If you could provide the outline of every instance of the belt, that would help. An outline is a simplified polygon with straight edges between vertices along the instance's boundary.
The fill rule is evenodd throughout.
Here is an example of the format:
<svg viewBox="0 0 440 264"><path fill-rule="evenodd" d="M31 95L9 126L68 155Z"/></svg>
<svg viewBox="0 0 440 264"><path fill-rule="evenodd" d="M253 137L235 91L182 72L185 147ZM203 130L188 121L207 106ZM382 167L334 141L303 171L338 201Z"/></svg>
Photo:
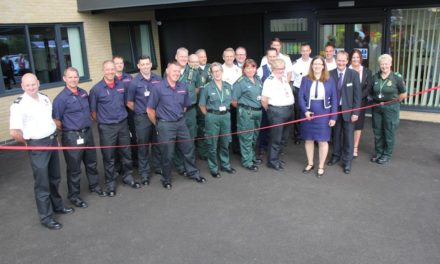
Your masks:
<svg viewBox="0 0 440 264"><path fill-rule="evenodd" d="M193 104L189 106L188 106L186 110L188 111L197 106L197 104Z"/></svg>
<svg viewBox="0 0 440 264"><path fill-rule="evenodd" d="M280 108L290 108L294 106L293 103L292 105L278 106L273 105L269 105L269 107Z"/></svg>
<svg viewBox="0 0 440 264"><path fill-rule="evenodd" d="M76 130L62 131L68 133L70 132L79 133L84 133L88 131L90 127L87 127L82 129Z"/></svg>
<svg viewBox="0 0 440 264"><path fill-rule="evenodd" d="M169 122L167 123L173 122L177 122L182 120L183 118L183 117L176 120L170 120L158 119L158 121L163 122Z"/></svg>
<svg viewBox="0 0 440 264"><path fill-rule="evenodd" d="M208 109L207 112L212 113L218 115L223 115L228 113L229 111L230 110L221 111Z"/></svg>
<svg viewBox="0 0 440 264"><path fill-rule="evenodd" d="M248 110L259 111L262 109L261 107L257 108L249 106L243 104L239 104L237 105L243 108Z"/></svg>
<svg viewBox="0 0 440 264"><path fill-rule="evenodd" d="M26 141L34 141L45 140L49 139L51 140L57 137L57 133L55 130L55 132L48 136L40 139L29 139Z"/></svg>

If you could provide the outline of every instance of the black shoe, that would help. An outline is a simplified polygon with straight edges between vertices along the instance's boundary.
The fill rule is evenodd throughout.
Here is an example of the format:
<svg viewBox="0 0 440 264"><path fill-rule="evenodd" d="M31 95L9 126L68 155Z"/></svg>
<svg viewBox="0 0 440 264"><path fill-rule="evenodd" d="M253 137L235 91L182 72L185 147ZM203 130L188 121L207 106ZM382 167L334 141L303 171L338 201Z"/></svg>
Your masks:
<svg viewBox="0 0 440 264"><path fill-rule="evenodd" d="M172 189L172 185L173 184L169 183L162 182L163 189L164 188L168 190L171 190Z"/></svg>
<svg viewBox="0 0 440 264"><path fill-rule="evenodd" d="M301 144L301 140L297 139L295 139L294 144L297 145Z"/></svg>
<svg viewBox="0 0 440 264"><path fill-rule="evenodd" d="M370 162L377 163L377 160L381 159L383 157L380 155L374 155L376 156L372 156L370 160Z"/></svg>
<svg viewBox="0 0 440 264"><path fill-rule="evenodd" d="M113 197L116 196L116 190L109 190L107 193L109 197Z"/></svg>
<svg viewBox="0 0 440 264"><path fill-rule="evenodd" d="M270 168L271 168L277 171L280 171L284 169L281 165L277 165L267 164L267 167Z"/></svg>
<svg viewBox="0 0 440 264"><path fill-rule="evenodd" d="M89 191L96 194L101 197L103 197L107 196L107 194L104 190L103 192L100 188L96 188L94 189Z"/></svg>
<svg viewBox="0 0 440 264"><path fill-rule="evenodd" d="M49 220L45 222L40 223L45 227L51 230L58 230L62 228L63 226L63 225L52 218L52 219Z"/></svg>
<svg viewBox="0 0 440 264"><path fill-rule="evenodd" d="M222 171L226 172L230 174L235 174L236 172L237 171L233 168L232 167L228 168L221 168L221 172Z"/></svg>
<svg viewBox="0 0 440 264"><path fill-rule="evenodd" d="M139 189L141 187L139 183L134 181L130 181L132 182L123 182L124 184L129 186L130 187L135 189Z"/></svg>
<svg viewBox="0 0 440 264"><path fill-rule="evenodd" d="M186 171L178 171L178 174L182 176L188 177L188 175Z"/></svg>
<svg viewBox="0 0 440 264"><path fill-rule="evenodd" d="M55 210L53 211L57 214L63 214L68 215L66 214L71 214L75 211L74 208L70 208L64 207L63 209L59 210Z"/></svg>
<svg viewBox="0 0 440 264"><path fill-rule="evenodd" d="M256 172L259 170L257 166L253 165L249 166L244 168L246 168L246 169L251 171Z"/></svg>
<svg viewBox="0 0 440 264"><path fill-rule="evenodd" d="M141 182L141 184L145 186L150 184L150 182L148 178L147 179L143 179Z"/></svg>
<svg viewBox="0 0 440 264"><path fill-rule="evenodd" d="M200 156L199 159L203 161L207 161L208 158L205 156Z"/></svg>
<svg viewBox="0 0 440 264"><path fill-rule="evenodd" d="M377 163L382 165L386 163L390 160L390 158L385 156L383 156L376 160Z"/></svg>
<svg viewBox="0 0 440 264"><path fill-rule="evenodd" d="M216 172L211 172L211 176L214 178L221 178L221 177L220 173Z"/></svg>
<svg viewBox="0 0 440 264"><path fill-rule="evenodd" d="M303 169L302 173L306 174L310 172L314 169L314 165L310 165L308 163L304 169Z"/></svg>
<svg viewBox="0 0 440 264"><path fill-rule="evenodd" d="M206 183L206 179L204 177L200 176L200 177L195 179L196 182L199 183Z"/></svg>
<svg viewBox="0 0 440 264"><path fill-rule="evenodd" d="M325 173L325 172L324 168L318 168L317 172L316 173L317 178L321 178ZM322 170L322 173L319 172Z"/></svg>
<svg viewBox="0 0 440 264"><path fill-rule="evenodd" d="M82 199L78 197L78 198L71 199L70 201L75 207L82 208L87 208L88 206Z"/></svg>
<svg viewBox="0 0 440 264"><path fill-rule="evenodd" d="M346 164L345 166L344 164L343 170L345 174L350 174L351 170L351 165Z"/></svg>
<svg viewBox="0 0 440 264"><path fill-rule="evenodd" d="M340 161L340 158L334 157L332 157L330 161L327 162L328 167L329 166L332 166L336 164Z"/></svg>
<svg viewBox="0 0 440 264"><path fill-rule="evenodd" d="M254 161L253 159L253 164L256 165L261 165L262 164L262 160L260 159L255 159Z"/></svg>
<svg viewBox="0 0 440 264"><path fill-rule="evenodd" d="M159 170L155 170L154 173L158 175L162 175L162 170L158 169Z"/></svg>
<svg viewBox="0 0 440 264"><path fill-rule="evenodd" d="M279 160L279 162L281 165L285 165L286 164L285 161L281 160Z"/></svg>

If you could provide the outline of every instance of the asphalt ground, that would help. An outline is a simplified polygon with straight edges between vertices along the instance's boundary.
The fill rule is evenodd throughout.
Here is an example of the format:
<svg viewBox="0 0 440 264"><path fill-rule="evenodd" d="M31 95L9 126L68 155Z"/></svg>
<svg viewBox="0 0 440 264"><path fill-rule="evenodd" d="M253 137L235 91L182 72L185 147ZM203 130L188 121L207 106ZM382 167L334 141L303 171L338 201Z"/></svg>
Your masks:
<svg viewBox="0 0 440 264"><path fill-rule="evenodd" d="M189 263L193 264L224 263L240 264L249 263L314 263L325 264L362 263L435 264L440 263L440 147L438 124L409 121L401 121L394 156L390 163L381 166L368 161L373 151L373 141L370 118L367 118L358 158L353 163L352 174L345 175L340 166L327 167L325 176L319 179L312 174L301 174L306 161L304 146L289 144L282 159L287 163L283 172L277 172L262 165L258 174L242 169L237 155L232 155L232 162L237 171L235 175L222 174L222 178L216 180L209 175L206 162L197 161L202 173L208 180L206 184L200 184L175 174L172 191L163 189L157 174L149 186L136 190L119 184L116 197L99 197L89 193L85 176L82 181L82 197L90 207L76 210L74 214L56 217L65 226L59 231L48 230L39 224L34 198L32 174L27 153L19 151L0 151L0 263L166 263ZM67 190L63 156L60 151L60 160L63 167L60 191L66 198ZM103 178L102 160L100 160L100 174Z"/></svg>

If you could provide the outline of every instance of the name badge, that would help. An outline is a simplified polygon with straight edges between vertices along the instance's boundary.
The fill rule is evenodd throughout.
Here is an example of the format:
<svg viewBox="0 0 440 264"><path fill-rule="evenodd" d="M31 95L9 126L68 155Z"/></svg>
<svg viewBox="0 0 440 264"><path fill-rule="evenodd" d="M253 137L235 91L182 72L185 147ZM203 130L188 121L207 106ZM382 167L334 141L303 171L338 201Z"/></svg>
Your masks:
<svg viewBox="0 0 440 264"><path fill-rule="evenodd" d="M78 138L77 141L77 145L83 145L84 143L84 139L82 138Z"/></svg>
<svg viewBox="0 0 440 264"><path fill-rule="evenodd" d="M261 101L261 96L257 96L257 101Z"/></svg>
<svg viewBox="0 0 440 264"><path fill-rule="evenodd" d="M222 112L227 110L226 107L227 106L220 106L219 109L220 112Z"/></svg>
<svg viewBox="0 0 440 264"><path fill-rule="evenodd" d="M351 83L347 83L347 85L345 86L350 87L354 85Z"/></svg>
<svg viewBox="0 0 440 264"><path fill-rule="evenodd" d="M148 97L150 95L150 91L145 91L144 94L145 97Z"/></svg>

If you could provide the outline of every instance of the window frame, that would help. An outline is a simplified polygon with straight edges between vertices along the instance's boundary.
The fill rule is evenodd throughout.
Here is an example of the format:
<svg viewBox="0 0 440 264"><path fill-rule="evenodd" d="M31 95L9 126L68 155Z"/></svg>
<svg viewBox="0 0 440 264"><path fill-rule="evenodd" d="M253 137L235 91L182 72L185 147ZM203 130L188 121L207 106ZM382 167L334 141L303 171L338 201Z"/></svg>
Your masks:
<svg viewBox="0 0 440 264"><path fill-rule="evenodd" d="M82 22L70 22L68 23L35 23L13 24L0 24L0 28L24 28L25 43L29 57L29 63L32 73L36 74L35 73L35 64L31 47L30 43L29 27L50 27L54 29L55 35L55 39L57 46L57 53L59 59L64 57L62 46L61 28L65 28L74 27L79 29L80 39L84 72L84 76L80 77L80 83L90 81L90 74L88 65L87 54L84 31L84 26ZM3 74L0 68L0 97L4 97L8 96L22 93L22 89L15 89L7 90L5 86ZM64 86L64 82L62 80L60 81L40 84L40 90L50 89L57 87ZM59 63L61 77L63 74L63 72L66 67L67 66L63 58Z"/></svg>
<svg viewBox="0 0 440 264"><path fill-rule="evenodd" d="M152 70L156 70L158 67L157 60L156 51L155 47L151 21L147 20L139 21L109 21L110 42L112 51L112 56L121 55L116 52L113 43L112 25L124 25L128 26L130 39L131 53L131 59L134 63L135 69L132 71L125 71L128 73L137 73L136 64L140 56L145 55L149 55L151 59L152 64ZM150 46L153 54L135 54L137 49L136 48L134 39L134 26L143 25L143 24L147 26L150 34L149 38ZM126 60L126 58L123 59Z"/></svg>

